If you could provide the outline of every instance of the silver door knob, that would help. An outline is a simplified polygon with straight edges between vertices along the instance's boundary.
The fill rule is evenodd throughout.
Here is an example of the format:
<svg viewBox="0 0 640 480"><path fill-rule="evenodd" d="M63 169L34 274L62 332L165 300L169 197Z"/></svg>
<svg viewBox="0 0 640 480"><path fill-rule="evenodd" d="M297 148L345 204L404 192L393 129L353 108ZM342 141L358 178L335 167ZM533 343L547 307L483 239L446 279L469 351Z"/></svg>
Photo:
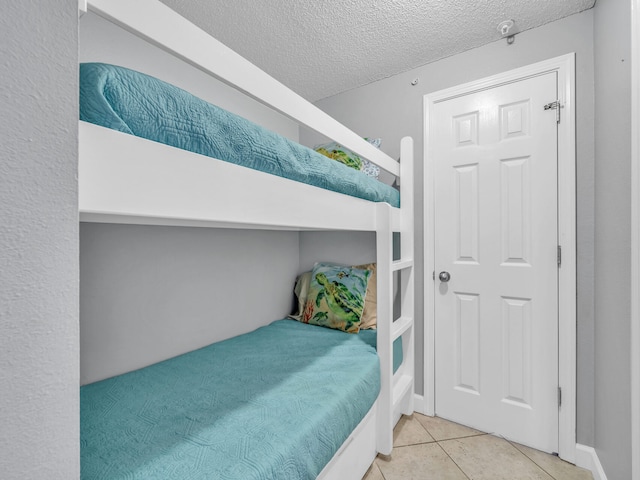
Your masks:
<svg viewBox="0 0 640 480"><path fill-rule="evenodd" d="M451 278L449 272L443 271L439 273L439 280L442 282L448 282L450 279Z"/></svg>

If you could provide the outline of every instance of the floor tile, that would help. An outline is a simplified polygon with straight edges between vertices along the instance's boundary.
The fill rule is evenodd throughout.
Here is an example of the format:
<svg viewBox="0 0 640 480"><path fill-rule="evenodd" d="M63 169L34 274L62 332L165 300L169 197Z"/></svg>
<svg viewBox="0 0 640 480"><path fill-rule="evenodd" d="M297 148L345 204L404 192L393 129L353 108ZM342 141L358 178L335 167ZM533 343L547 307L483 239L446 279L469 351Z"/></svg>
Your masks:
<svg viewBox="0 0 640 480"><path fill-rule="evenodd" d="M365 475L362 480L385 480L377 464L374 462L368 471Z"/></svg>
<svg viewBox="0 0 640 480"><path fill-rule="evenodd" d="M548 474L521 452L504 439L489 435L481 435L470 437L441 441L440 445L452 459L468 477L474 480L554 480Z"/></svg>
<svg viewBox="0 0 640 480"><path fill-rule="evenodd" d="M437 417L426 416L415 412L414 416L422 424L432 437L437 441L466 437L483 434L483 432Z"/></svg>
<svg viewBox="0 0 640 480"><path fill-rule="evenodd" d="M434 442L434 440L422 425L416 418L414 414L410 416L402 416L394 430L394 447L413 445L417 444Z"/></svg>
<svg viewBox="0 0 640 480"><path fill-rule="evenodd" d="M554 478L560 480L594 480L590 471L577 467L563 460L556 456L547 454L543 452L516 443L512 443L515 447Z"/></svg>
<svg viewBox="0 0 640 480"><path fill-rule="evenodd" d="M390 457L376 459L377 464L386 480L469 480L437 443L424 444L394 448Z"/></svg>
<svg viewBox="0 0 640 480"><path fill-rule="evenodd" d="M590 472L567 463L555 456L538 451L437 417L429 417L416 413L411 416L403 416L394 430L394 448L391 456L379 456L362 480L419 480L423 479L450 480L594 480Z"/></svg>

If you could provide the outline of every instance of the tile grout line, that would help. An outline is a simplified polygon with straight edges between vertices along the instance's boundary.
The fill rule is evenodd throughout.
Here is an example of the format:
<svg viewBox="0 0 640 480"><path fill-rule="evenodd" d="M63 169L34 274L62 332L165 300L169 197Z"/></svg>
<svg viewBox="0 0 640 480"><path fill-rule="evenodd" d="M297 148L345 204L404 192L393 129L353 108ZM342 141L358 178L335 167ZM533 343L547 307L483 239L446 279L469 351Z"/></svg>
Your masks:
<svg viewBox="0 0 640 480"><path fill-rule="evenodd" d="M472 480L467 474L461 467L448 453L440 444L441 441L435 440L431 442L420 442L407 445L398 446L394 446L393 449L401 449L409 447L421 445L434 444L438 446L453 463L457 467L467 480ZM441 440L444 441L448 441L479 436L487 435L485 432L480 434ZM387 480L381 468L377 465L376 465L382 476L384 480ZM375 459L374 462L375 465Z"/></svg>
<svg viewBox="0 0 640 480"><path fill-rule="evenodd" d="M513 442L503 437L500 438L504 438L511 446L523 455L530 461L533 463L550 477L555 480L559 480L557 478L540 465L533 459L527 455L527 454L516 447Z"/></svg>
<svg viewBox="0 0 640 480"><path fill-rule="evenodd" d="M384 480L386 480L386 478L381 468L376 464L376 468L378 468L378 470L380 473L383 479ZM375 464L375 461L374 462Z"/></svg>
<svg viewBox="0 0 640 480"><path fill-rule="evenodd" d="M516 447L512 441L507 438L503 436L498 434L492 433L493 437L499 438L505 441L513 448L519 453L525 457L525 458L536 466L546 474L553 480L558 480L555 476L550 473L546 470L534 460L525 453Z"/></svg>
<svg viewBox="0 0 640 480"><path fill-rule="evenodd" d="M445 440L436 440L432 433L418 420L418 423L427 433L434 441L438 446L460 471L468 480L472 480L467 474L461 467L448 453L442 446L440 442ZM479 433L479 434L460 437L458 438L466 438L483 435L485 433ZM428 443L433 443L432 441Z"/></svg>
<svg viewBox="0 0 640 480"><path fill-rule="evenodd" d="M467 435L457 437L447 438L439 440L434 439L430 441L420 441L412 443L405 445L397 445L392 448L402 448L420 445L430 444L434 443L438 443L453 440L457 440L476 437L489 435L493 435L486 433L482 432L482 433Z"/></svg>
<svg viewBox="0 0 640 480"><path fill-rule="evenodd" d="M372 467L378 468L377 469L378 471L384 480L386 480L386 478L382 470L377 463L377 459L378 459L380 454L377 454L373 461L372 465L363 478L363 479L367 477L367 474L371 472Z"/></svg>
<svg viewBox="0 0 640 480"><path fill-rule="evenodd" d="M512 442L505 438L494 434L482 432L477 434L451 438L441 439L443 440L434 440L430 442L420 442L399 446L394 446L393 449L401 449L418 445L435 444L438 446L460 471L464 475L466 479L471 480L471 479L463 469L447 451L443 447L440 443L444 442L469 438L483 436L493 436L504 440L520 454L526 458L527 460L535 465L552 479L555 480L559 480L557 478L523 452L516 447ZM376 465L383 479L383 480L387 480L381 468L377 465ZM421 425L429 435L433 438L430 432L425 427Z"/></svg>
<svg viewBox="0 0 640 480"><path fill-rule="evenodd" d="M401 449L414 446L431 444L433 443L437 444L440 449L452 462L464 476L467 480L471 480L471 478L447 451L442 445L443 442L451 441L483 436L492 436L501 439L505 441L529 462L535 466L552 480L559 480L558 478L548 471L541 465L523 451L518 448L513 442L503 436L494 433L480 432L473 434L463 435L455 437L436 440L427 427L417 420L417 424L428 434L432 441L419 441L405 445L394 446L393 449ZM376 465L383 479L386 480L386 477L377 463Z"/></svg>
<svg viewBox="0 0 640 480"><path fill-rule="evenodd" d="M471 479L458 463L456 462L440 444L440 441L435 441L438 446L456 466L468 480L472 480ZM468 437L459 437L462 438L470 438ZM450 440L457 440L455 439L447 439ZM476 436L480 436L478 435L473 435ZM443 440L441 441L445 441L447 440Z"/></svg>
<svg viewBox="0 0 640 480"><path fill-rule="evenodd" d="M508 443L520 454L528 461L534 465L551 479L554 480L562 480L554 474L553 474L540 464L533 458L529 456L526 452L519 449L514 442L499 434L477 431L479 433L463 435L455 437L436 440L427 427L418 420L417 424L431 437L433 441L425 442L418 442L393 448L401 448L416 445L420 445L432 443L436 443L459 469L467 479L471 479L467 474L448 453L441 444L443 442L453 440L457 440L488 435L500 438ZM383 478L385 478L383 473Z"/></svg>

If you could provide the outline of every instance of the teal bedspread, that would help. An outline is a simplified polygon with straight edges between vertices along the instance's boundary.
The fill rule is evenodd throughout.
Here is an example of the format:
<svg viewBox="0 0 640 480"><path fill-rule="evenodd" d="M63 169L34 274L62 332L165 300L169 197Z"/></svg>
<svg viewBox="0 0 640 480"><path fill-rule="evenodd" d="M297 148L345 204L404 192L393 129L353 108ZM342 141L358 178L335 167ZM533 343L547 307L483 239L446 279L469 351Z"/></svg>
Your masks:
<svg viewBox="0 0 640 480"><path fill-rule="evenodd" d="M393 371L395 373L401 365L403 360L402 337L400 337L394 341L392 353ZM359 335L362 339L376 349L377 343L377 335L376 330L366 329L368 330L360 330Z"/></svg>
<svg viewBox="0 0 640 480"><path fill-rule="evenodd" d="M80 119L92 123L151 140L318 187L376 202L386 202L395 207L399 206L399 192L392 187L296 143L247 120L200 99L181 89L150 76L118 66L99 63L80 64Z"/></svg>
<svg viewBox="0 0 640 480"><path fill-rule="evenodd" d="M365 337L288 320L280 320L254 331L130 373L81 387L81 479L189 479L290 480L315 478L375 402L379 391L379 361L375 351Z"/></svg>

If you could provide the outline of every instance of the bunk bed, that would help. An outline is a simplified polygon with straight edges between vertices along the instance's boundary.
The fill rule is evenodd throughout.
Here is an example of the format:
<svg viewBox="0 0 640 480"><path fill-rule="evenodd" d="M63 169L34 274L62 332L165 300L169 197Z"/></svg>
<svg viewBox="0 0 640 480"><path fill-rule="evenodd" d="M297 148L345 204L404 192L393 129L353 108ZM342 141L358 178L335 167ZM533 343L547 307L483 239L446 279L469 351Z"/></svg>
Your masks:
<svg viewBox="0 0 640 480"><path fill-rule="evenodd" d="M413 146L411 138L403 138L399 163L156 0L88 0L88 9L290 118L336 142L400 179L400 199L365 199L327 185L310 184L230 162L217 160L195 149L189 150L112 125L80 122L79 169L79 205L81 222L281 230L367 231L376 233L377 329L353 334L282 319L260 329L124 375L85 386L81 390L81 445L83 478L174 478L362 478L377 453L391 454L394 427L402 414L412 414L414 382ZM315 405L313 418L295 422L280 437L275 433L291 415L279 399L295 397L286 408L309 413L301 405ZM262 418L249 427L238 424L238 416L219 417L220 410L235 412L238 405L249 406L248 415ZM145 441L170 427L169 442L156 449L147 448ZM394 276L399 273L400 316L394 320ZM158 412L183 419L182 427L168 426ZM399 232L401 259L393 260L394 232ZM347 416L333 418L335 410L325 409L331 398ZM290 443L287 454L266 441L273 435L277 443ZM144 437L128 438L136 421ZM216 471L222 457L230 461L223 473ZM218 391L219 383L232 384L224 395ZM219 450L218 461L206 456L212 450ZM284 390L270 397L275 384ZM401 345L401 358L394 352L394 345ZM158 450L169 460L157 461ZM136 465L150 468L136 474ZM301 363L291 367L293 354ZM234 441L229 437L233 431L241 436ZM322 161L312 152L310 162ZM124 459L135 465L127 471ZM211 421L210 409L218 410ZM337 163L328 159L330 170ZM307 362L317 369L307 371Z"/></svg>

